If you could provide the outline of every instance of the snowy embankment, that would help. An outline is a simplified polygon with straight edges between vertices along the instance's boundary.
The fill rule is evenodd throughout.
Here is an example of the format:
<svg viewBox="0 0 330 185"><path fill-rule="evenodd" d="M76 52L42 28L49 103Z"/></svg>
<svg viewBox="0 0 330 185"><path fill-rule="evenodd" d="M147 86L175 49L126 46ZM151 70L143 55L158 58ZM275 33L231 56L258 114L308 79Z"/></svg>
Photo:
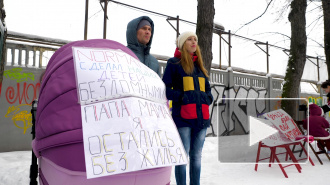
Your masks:
<svg viewBox="0 0 330 185"><path fill-rule="evenodd" d="M259 165L258 172L254 171L254 164L241 164L237 163L233 164L223 164L218 161L218 143L217 138L207 137L204 145L202 161L201 185L217 185L221 184L228 185L278 185L298 185L321 184L327 184L328 180L326 178L330 170L330 162L324 155L320 155L324 165L320 165L312 152L311 157L315 164L313 167L310 163L305 164L301 164L302 168L302 172L299 174L295 167L291 166L285 169L289 177L290 178L285 178L277 164L270 167L264 164ZM31 156L31 151L19 151L17 152L12 152L0 153L0 185L29 185L29 172ZM220 144L220 151L230 147L235 142L241 142L243 136L229 136ZM239 159L241 155L246 150L237 148L234 152L229 152L231 156L230 159L235 158ZM172 169L171 185L175 185L174 166Z"/></svg>

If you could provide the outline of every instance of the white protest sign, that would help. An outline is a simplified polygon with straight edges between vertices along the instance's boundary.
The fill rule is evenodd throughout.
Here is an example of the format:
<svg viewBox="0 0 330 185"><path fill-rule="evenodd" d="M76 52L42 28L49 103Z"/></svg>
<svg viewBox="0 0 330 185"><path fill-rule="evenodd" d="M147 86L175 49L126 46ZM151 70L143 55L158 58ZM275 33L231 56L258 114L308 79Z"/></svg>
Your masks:
<svg viewBox="0 0 330 185"><path fill-rule="evenodd" d="M187 164L187 157L179 135L168 109L164 95L165 90L165 86L157 74L129 55L119 50L86 48L73 48L77 83L78 94L80 98L83 133L85 159L87 178L94 178L104 176L124 173L147 169L176 165ZM106 56L121 56L114 60L106 59L104 66L111 66L101 68L98 62L103 54Z"/></svg>
<svg viewBox="0 0 330 185"><path fill-rule="evenodd" d="M99 101L116 98L128 97L135 96L159 102L166 102L165 85L156 73L130 55L120 50L102 49L89 48L73 47L75 67L76 71L76 77L78 80L77 85L79 102L82 104L87 104Z"/></svg>
<svg viewBox="0 0 330 185"><path fill-rule="evenodd" d="M126 98L111 100L83 106L81 107L82 115L86 167L88 178L103 176L166 166L185 164L187 163L186 155L179 136L168 109L166 105L152 102L150 101L132 97L134 98Z"/></svg>
<svg viewBox="0 0 330 185"><path fill-rule="evenodd" d="M281 109L277 109L279 110L272 111L265 114L263 115L272 122L276 127L279 130L289 139L292 141L296 141L296 137L302 134L299 129L294 122L294 121L286 112Z"/></svg>
<svg viewBox="0 0 330 185"><path fill-rule="evenodd" d="M271 135L268 137L262 140L263 143L268 146L276 146L291 143L293 142L287 138L283 133L279 131L279 132L276 133ZM257 118L258 120L271 127L278 130L278 128L270 121L266 119L258 118Z"/></svg>

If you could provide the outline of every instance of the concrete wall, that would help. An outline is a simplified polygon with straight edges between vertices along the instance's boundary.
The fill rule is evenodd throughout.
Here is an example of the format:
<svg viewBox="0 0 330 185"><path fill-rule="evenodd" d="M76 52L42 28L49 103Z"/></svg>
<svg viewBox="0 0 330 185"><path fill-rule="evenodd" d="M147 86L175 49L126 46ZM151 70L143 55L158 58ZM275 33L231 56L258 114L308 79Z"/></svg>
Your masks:
<svg viewBox="0 0 330 185"><path fill-rule="evenodd" d="M40 83L39 79L42 72L44 71L50 57L48 54L53 54L60 46L53 46L54 43L51 43L44 39L39 39L38 42L44 44L44 45L17 43L19 42L8 41L8 38L27 39L25 35L16 35L9 32L6 43L6 56L3 61L4 67L2 84L0 81L0 152L23 150L31 150L31 143L32 139L31 130L32 125L31 104L39 95ZM48 43L53 44L47 46Z"/></svg>
<svg viewBox="0 0 330 185"><path fill-rule="evenodd" d="M272 91L272 99L268 99L269 91L267 88L263 89L259 89L250 87L240 86L237 87L235 86L227 88L225 85L214 84L212 87L212 93L214 98L214 102L210 109L212 122L212 126L208 130L208 135L226 136L231 135L240 135L249 133L248 116L252 116L255 117L260 116L264 113L274 110L279 109L281 105L281 91ZM318 103L320 106L322 98L320 98L318 94L308 94L302 93L299 98L304 98L311 102ZM305 119L305 113L297 110L298 116L294 120L301 120ZM306 101L302 100L295 100L300 102L298 104L306 104ZM248 98L252 98L251 100Z"/></svg>
<svg viewBox="0 0 330 185"><path fill-rule="evenodd" d="M31 149L31 142L32 134L31 136L32 119L30 111L32 101L38 97L39 93L40 86L39 77L43 70L39 68L31 68L15 66L5 66L3 81L0 85L0 141L0 152L12 151L21 150L27 150Z"/></svg>

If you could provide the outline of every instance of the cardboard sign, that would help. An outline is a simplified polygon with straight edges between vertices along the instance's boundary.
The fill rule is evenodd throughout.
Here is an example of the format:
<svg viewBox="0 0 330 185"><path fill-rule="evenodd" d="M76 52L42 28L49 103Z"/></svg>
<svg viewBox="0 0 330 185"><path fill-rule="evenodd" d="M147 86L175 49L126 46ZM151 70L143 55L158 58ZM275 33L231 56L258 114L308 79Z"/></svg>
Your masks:
<svg viewBox="0 0 330 185"><path fill-rule="evenodd" d="M292 141L295 141L296 137L302 134L299 129L296 125L294 121L286 112L281 109L277 109L279 110L272 111L263 115L273 123L275 127L289 139Z"/></svg>
<svg viewBox="0 0 330 185"><path fill-rule="evenodd" d="M85 158L87 178L91 178L124 173L147 169L163 167L167 166L187 164L187 156L181 140L166 103L165 93L165 85L157 74L129 55L119 50L84 48L73 48L76 73L78 94L80 98L84 145Z"/></svg>
<svg viewBox="0 0 330 185"><path fill-rule="evenodd" d="M276 146L291 143L293 142L285 136L281 131L280 131L276 133L271 135L268 137L262 140L263 143L269 146ZM258 118L258 120L269 126L278 130L278 129L272 122L267 119Z"/></svg>
<svg viewBox="0 0 330 185"><path fill-rule="evenodd" d="M158 102L166 103L165 85L156 73L130 55L120 50L102 49L89 48L73 47L77 84L79 101L82 105L115 98L132 97L138 97Z"/></svg>

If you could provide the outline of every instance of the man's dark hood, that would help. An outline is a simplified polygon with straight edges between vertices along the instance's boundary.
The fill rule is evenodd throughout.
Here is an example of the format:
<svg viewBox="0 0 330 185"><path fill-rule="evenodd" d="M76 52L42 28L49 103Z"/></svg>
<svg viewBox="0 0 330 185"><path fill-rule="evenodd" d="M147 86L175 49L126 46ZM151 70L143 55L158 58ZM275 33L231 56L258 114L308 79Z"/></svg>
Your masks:
<svg viewBox="0 0 330 185"><path fill-rule="evenodd" d="M150 49L153 37L154 31L154 24L152 20L148 17L146 16L142 16L135 19L134 19L128 23L127 28L126 34L127 44L128 46L139 47L143 46L142 44L138 42L137 35L137 30L136 30L141 20L148 20L151 25L151 34L150 41L147 43L146 48L149 54Z"/></svg>

